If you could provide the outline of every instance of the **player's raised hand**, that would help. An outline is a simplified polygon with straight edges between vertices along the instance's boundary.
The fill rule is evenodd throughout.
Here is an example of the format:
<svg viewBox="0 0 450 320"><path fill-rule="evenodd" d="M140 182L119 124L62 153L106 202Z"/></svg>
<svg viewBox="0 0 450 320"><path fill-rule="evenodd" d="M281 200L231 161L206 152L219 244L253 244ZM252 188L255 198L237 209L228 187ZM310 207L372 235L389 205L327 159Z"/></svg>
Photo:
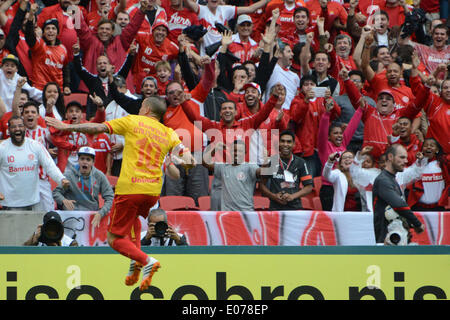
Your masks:
<svg viewBox="0 0 450 320"><path fill-rule="evenodd" d="M68 126L67 124L55 118L51 117L45 117L45 121L47 125L47 126L52 127L58 130L63 130L67 128Z"/></svg>

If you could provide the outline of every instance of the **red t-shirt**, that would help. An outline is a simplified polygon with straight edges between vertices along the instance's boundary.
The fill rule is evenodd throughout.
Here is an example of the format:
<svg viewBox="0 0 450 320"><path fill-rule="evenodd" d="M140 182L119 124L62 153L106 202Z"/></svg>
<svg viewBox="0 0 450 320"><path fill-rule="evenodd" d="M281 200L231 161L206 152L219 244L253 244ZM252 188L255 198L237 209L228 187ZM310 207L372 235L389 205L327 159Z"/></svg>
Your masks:
<svg viewBox="0 0 450 320"><path fill-rule="evenodd" d="M63 74L62 70L64 66L68 64L68 53L64 45L49 46L41 39L36 39L36 42L33 48L31 48L33 69L32 77L31 77L34 87L43 91L44 86L49 82L57 82L61 89L63 87Z"/></svg>
<svg viewBox="0 0 450 320"><path fill-rule="evenodd" d="M435 13L440 11L440 1L438 0L426 0L420 2L420 7L428 13Z"/></svg>
<svg viewBox="0 0 450 320"><path fill-rule="evenodd" d="M336 2L328 2L327 7L328 12L329 16L336 16L340 19L341 24L346 25L347 21L347 17L348 15L346 11L343 6ZM322 13L322 9L320 6L319 1L307 1L306 6L310 12L310 23L315 24L317 24L317 19Z"/></svg>
<svg viewBox="0 0 450 320"><path fill-rule="evenodd" d="M404 8L400 5L398 5L394 7L387 7L385 2L385 4L380 6L380 9L385 11L388 13L389 17L389 28L391 28L394 26L401 26L404 22L405 21Z"/></svg>
<svg viewBox="0 0 450 320"><path fill-rule="evenodd" d="M194 25L199 25L198 15L184 7L183 10L176 10L171 7L169 0L162 0L162 6L166 12L169 29L168 37L172 42L178 43L178 37L182 32L183 29L189 26Z"/></svg>
<svg viewBox="0 0 450 320"><path fill-rule="evenodd" d="M155 66L157 62L162 60L167 61L173 60L177 58L179 50L177 45L166 37L162 44L158 45L154 42L153 36L147 34L139 33L136 36L136 40L139 45L139 49L137 55L134 66L137 73L134 74L135 83L137 91L140 92L141 82L147 76L152 76L156 77L156 71ZM144 71L144 69L149 69L149 72Z"/></svg>
<svg viewBox="0 0 450 320"><path fill-rule="evenodd" d="M386 71L382 71L384 72L377 73L374 77L370 82L371 87L373 90L373 98L376 100L379 92L385 89L389 90L393 93L395 102L395 108L400 109L405 107L412 101L414 101L415 97L410 88L402 84L398 87L393 87L389 86L386 76Z"/></svg>
<svg viewBox="0 0 450 320"><path fill-rule="evenodd" d="M98 10L94 10L96 11L91 11L87 16L86 21L90 29L94 31L97 31L98 22L102 19L102 16L100 15ZM114 10L116 5L112 5L112 7L108 15L108 19L113 20L115 20L116 17L115 10Z"/></svg>
<svg viewBox="0 0 450 320"><path fill-rule="evenodd" d="M248 42L241 42L241 41L238 34L234 35L233 36L233 41L229 46L228 48L231 53L237 57L240 58L240 63L244 63L245 61L252 60L252 58L257 50L259 46L254 40L250 38Z"/></svg>
<svg viewBox="0 0 450 320"><path fill-rule="evenodd" d="M73 24L72 19L69 15L62 11L61 7L58 3L56 5L45 7L38 16L37 25L42 29L45 22L49 19L55 18L58 20L59 28L59 33L58 38L62 43L68 50L68 60L69 62L73 60L73 52L72 48L75 43L77 43L78 37L75 28ZM86 14L86 9L81 6L78 6L83 14L81 15L85 20Z"/></svg>
<svg viewBox="0 0 450 320"><path fill-rule="evenodd" d="M307 104L301 96L297 96L293 101L291 105L291 119L300 124L296 131L296 135L301 142L303 156L308 157L313 155L318 143L318 130L321 117L325 113L324 98L315 98L310 100ZM340 116L341 110L339 106L335 102L331 113L331 117L333 120Z"/></svg>

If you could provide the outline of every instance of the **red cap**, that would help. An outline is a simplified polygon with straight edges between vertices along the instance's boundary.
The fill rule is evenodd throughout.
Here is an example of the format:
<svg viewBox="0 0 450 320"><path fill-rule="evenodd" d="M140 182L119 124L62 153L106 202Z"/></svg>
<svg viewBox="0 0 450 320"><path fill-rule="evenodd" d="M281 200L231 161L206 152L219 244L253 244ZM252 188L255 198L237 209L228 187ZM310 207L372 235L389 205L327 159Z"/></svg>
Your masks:
<svg viewBox="0 0 450 320"><path fill-rule="evenodd" d="M245 90L247 89L245 88L252 87L258 90L259 94L261 94L261 90L260 85L254 82L252 82L245 84L243 87L244 91Z"/></svg>
<svg viewBox="0 0 450 320"><path fill-rule="evenodd" d="M157 19L154 23L152 27L152 31L153 30L158 27L161 26L167 27L166 28L168 32L169 30L169 29L167 21L164 19Z"/></svg>
<svg viewBox="0 0 450 320"><path fill-rule="evenodd" d="M384 89L380 91L377 96L378 97L382 94L389 94L393 99L394 101L395 99L394 95L391 90L387 89Z"/></svg>

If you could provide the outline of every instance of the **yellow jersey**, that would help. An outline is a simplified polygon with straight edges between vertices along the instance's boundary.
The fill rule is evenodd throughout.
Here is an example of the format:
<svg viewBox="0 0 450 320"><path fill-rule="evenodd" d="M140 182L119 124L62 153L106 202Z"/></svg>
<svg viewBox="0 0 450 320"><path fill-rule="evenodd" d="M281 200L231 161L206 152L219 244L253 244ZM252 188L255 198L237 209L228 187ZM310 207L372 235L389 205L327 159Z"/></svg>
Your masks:
<svg viewBox="0 0 450 320"><path fill-rule="evenodd" d="M128 115L128 116L108 121L104 123L108 128L110 134L116 134L124 136L125 142L121 172L115 188L115 193L120 195L129 194L144 194L154 196L160 196L163 180L163 173L161 168L166 154L182 143L174 130L164 125L155 119L150 117L137 115Z"/></svg>

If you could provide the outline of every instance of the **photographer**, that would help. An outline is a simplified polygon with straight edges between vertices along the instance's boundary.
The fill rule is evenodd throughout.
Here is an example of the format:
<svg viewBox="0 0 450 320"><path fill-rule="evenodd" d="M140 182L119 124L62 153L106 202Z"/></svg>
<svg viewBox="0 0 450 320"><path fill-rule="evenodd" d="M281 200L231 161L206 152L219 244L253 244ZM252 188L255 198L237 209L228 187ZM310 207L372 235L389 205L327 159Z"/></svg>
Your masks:
<svg viewBox="0 0 450 320"><path fill-rule="evenodd" d="M164 209L156 208L158 209L151 210L148 219L148 229L146 232L142 232L141 237L141 245L144 246L187 246L188 244L185 235L177 233L167 222L167 215Z"/></svg>
<svg viewBox="0 0 450 320"><path fill-rule="evenodd" d="M32 236L22 245L26 246L78 246L77 241L64 234L64 228L61 217L58 213L53 211L49 211L44 215L43 220L43 224L38 225L36 230Z"/></svg>
<svg viewBox="0 0 450 320"><path fill-rule="evenodd" d="M424 231L425 227L416 217L406 202L402 191L398 183L395 178L396 173L403 171L407 162L407 152L405 148L397 143L388 148L386 152L386 166L374 181L373 188L374 225L376 243L384 243L387 235L390 222L397 219L388 218L393 215L388 215L391 208L398 214L400 219L406 222L409 228L413 227L416 232L420 233Z"/></svg>

